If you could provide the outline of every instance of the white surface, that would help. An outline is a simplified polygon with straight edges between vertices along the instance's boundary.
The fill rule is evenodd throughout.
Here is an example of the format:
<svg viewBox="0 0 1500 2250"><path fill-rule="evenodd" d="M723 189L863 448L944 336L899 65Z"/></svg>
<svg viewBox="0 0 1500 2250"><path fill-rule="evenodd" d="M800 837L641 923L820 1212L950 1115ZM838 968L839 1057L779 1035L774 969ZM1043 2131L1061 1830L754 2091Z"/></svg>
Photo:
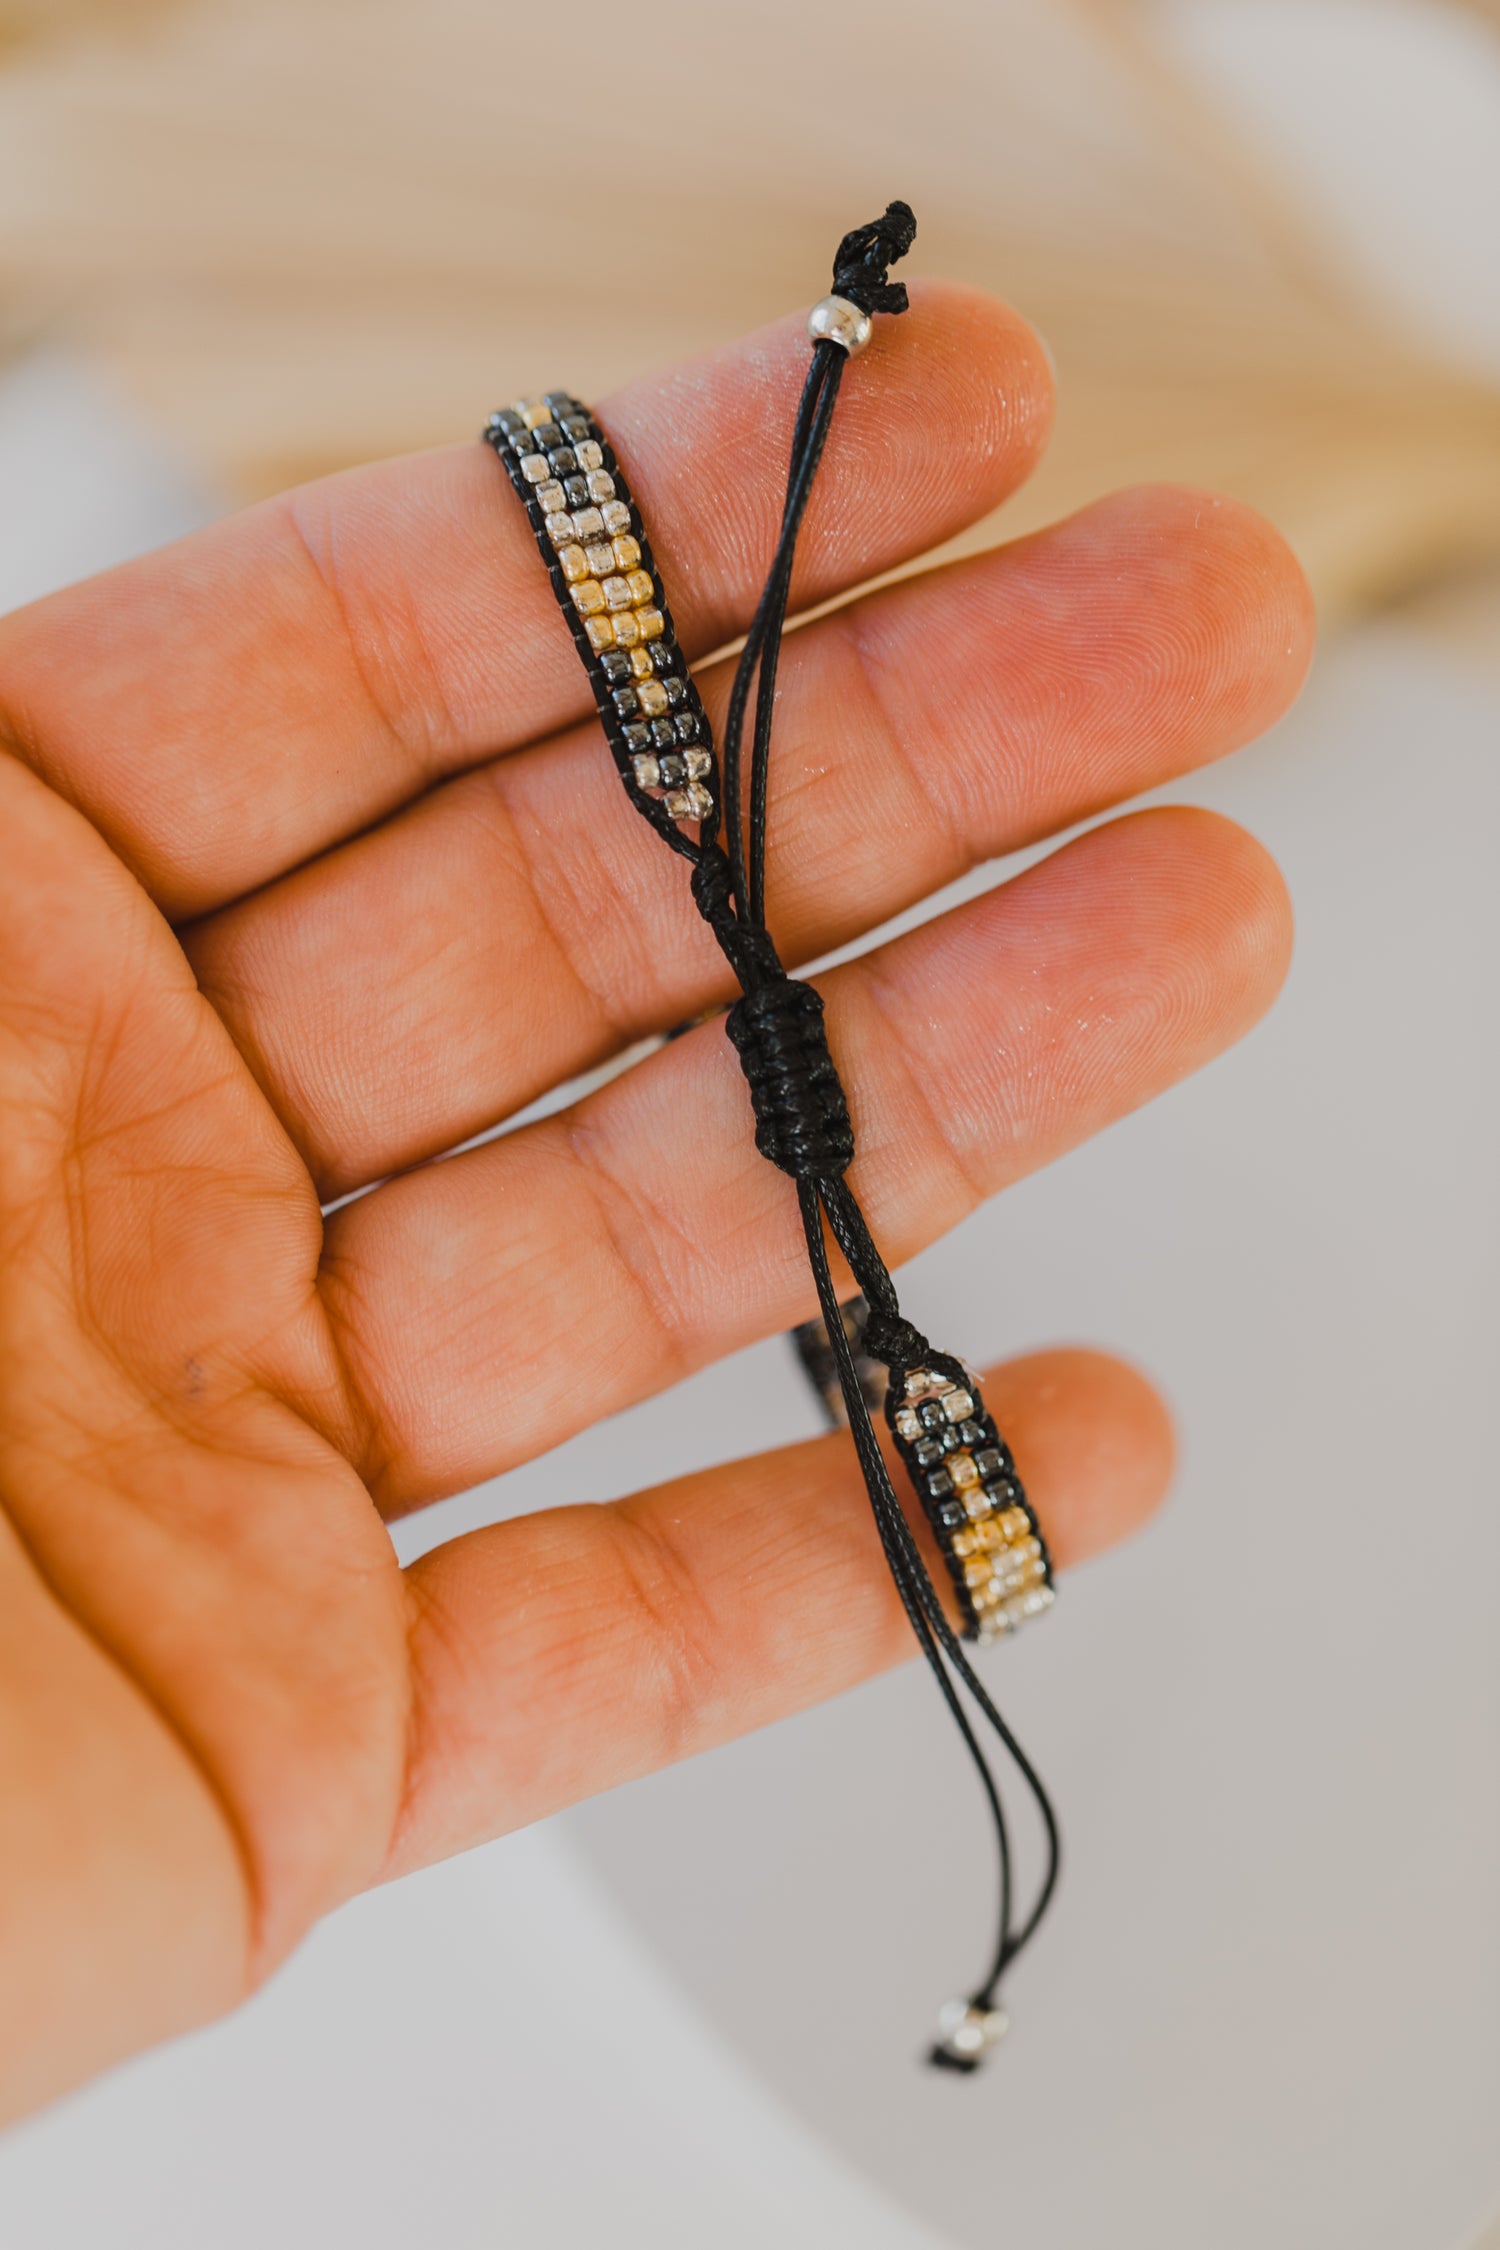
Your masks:
<svg viewBox="0 0 1500 2250"><path fill-rule="evenodd" d="M633 1940L556 1832L534 1831L360 1900L317 1932L291 1970L235 2021L145 2060L18 2132L0 2151L0 2239L8 2250L268 2250L522 2250L624 2245L661 2250L820 2250L845 2242L869 2250L941 2250L940 2240L891 2207L794 2125L754 2076L728 2058Z"/></svg>

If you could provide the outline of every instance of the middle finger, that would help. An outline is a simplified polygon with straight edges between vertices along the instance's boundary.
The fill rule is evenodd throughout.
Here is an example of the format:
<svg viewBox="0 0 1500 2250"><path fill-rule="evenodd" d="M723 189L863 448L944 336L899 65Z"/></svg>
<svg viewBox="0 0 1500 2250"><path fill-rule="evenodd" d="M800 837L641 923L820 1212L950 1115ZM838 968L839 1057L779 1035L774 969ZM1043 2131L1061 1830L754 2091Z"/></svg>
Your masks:
<svg viewBox="0 0 1500 2250"><path fill-rule="evenodd" d="M857 935L973 866L1223 753L1266 726L1289 702L1304 672L1311 630L1302 576L1278 536L1248 509L1172 487L1123 493L1032 539L874 595L792 637L783 658L784 710L774 773L771 917L786 959L802 960ZM367 835L196 926L185 938L198 977L306 1158L325 1200L448 1148L625 1045L729 997L728 970L691 907L683 870L629 807L594 726L465 775ZM703 683L712 710L728 685L723 666Z"/></svg>

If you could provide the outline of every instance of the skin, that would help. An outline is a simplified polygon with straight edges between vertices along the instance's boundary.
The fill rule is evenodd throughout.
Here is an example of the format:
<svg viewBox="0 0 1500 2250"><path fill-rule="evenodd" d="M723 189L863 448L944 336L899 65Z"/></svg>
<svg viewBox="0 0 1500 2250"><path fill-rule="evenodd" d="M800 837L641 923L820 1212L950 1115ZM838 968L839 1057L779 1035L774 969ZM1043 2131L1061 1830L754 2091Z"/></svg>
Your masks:
<svg viewBox="0 0 1500 2250"><path fill-rule="evenodd" d="M754 1154L738 1066L713 1021L560 1114L434 1167L422 1162L637 1039L730 996L680 869L627 807L589 714L587 687L504 473L477 443L322 481L0 621L0 1776L8 1832L0 1938L0 2114L17 2115L127 2054L233 2007L350 1894L847 1688L911 1652L846 1440L832 1436L602 1506L557 1509L463 1537L399 1571L382 1520L497 1472L812 1309L790 1184ZM1057 831L1235 748L1286 709L1310 653L1309 596L1280 538L1245 508L1192 491L1126 491L1035 537L848 603L788 644L773 784L770 919L792 961L843 943L982 860ZM1252 838L1205 813L1167 809L1112 820L1002 887L820 979L860 1133L854 1184L893 1264L990 1196L1205 1062L1256 1021L1283 978L1291 924L1280 877ZM809 607L922 553L998 503L1035 465L1051 419L1047 361L1025 324L989 298L927 283L848 382L805 534L797 602ZM628 390L601 408L648 518L690 655L743 627L763 572L804 349L795 320ZM1173 1452L1167 1413L1141 1375L1099 1353L1048 1349L984 1377L1064 1568L1123 1535L1160 1501ZM965 1064L932 1096L932 1042ZM386 1183L322 1221L319 1204L378 1178Z"/></svg>

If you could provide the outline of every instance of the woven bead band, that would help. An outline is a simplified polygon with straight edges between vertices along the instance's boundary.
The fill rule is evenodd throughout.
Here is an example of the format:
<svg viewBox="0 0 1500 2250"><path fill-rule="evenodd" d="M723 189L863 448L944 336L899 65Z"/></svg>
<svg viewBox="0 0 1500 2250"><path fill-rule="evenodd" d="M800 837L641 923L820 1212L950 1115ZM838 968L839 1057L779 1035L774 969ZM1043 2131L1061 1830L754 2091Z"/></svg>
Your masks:
<svg viewBox="0 0 1500 2250"><path fill-rule="evenodd" d="M894 1442L926 1514L955 1587L963 1637L983 1643L996 1640L1050 1607L1055 1597L1050 1553L1010 1451L985 1407L977 1382L959 1362L931 1353L922 1367L888 1372L864 1350L869 1307L859 1295L843 1305L844 1328L871 1410L883 1401ZM795 1328L791 1336L803 1367L835 1427L848 1424L827 1331L820 1318Z"/></svg>
<svg viewBox="0 0 1500 2250"><path fill-rule="evenodd" d="M977 1385L959 1363L943 1357L893 1375L886 1397L886 1415L897 1447L930 1522L955 1585L964 1637L988 1643L1049 1608L1055 1599L1049 1551L1009 1450L985 1407Z"/></svg>
<svg viewBox="0 0 1500 2250"><path fill-rule="evenodd" d="M644 526L608 440L581 403L563 391L517 402L491 416L484 437L504 462L523 502L591 682L613 756L633 802L670 842L678 822L696 822L710 835L719 827L719 787L710 728L681 652Z"/></svg>

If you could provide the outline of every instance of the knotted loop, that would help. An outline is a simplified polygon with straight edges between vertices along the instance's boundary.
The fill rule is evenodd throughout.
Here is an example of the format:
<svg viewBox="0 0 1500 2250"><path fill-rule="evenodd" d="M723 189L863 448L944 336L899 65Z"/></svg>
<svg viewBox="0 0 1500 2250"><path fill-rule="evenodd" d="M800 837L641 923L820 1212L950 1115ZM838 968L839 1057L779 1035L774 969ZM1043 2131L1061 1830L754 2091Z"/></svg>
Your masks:
<svg viewBox="0 0 1500 2250"><path fill-rule="evenodd" d="M932 1355L930 1342L913 1324L899 1316L890 1316L872 1308L865 1325L862 1341L866 1354L894 1372L904 1373L927 1363Z"/></svg>
<svg viewBox="0 0 1500 2250"><path fill-rule="evenodd" d="M909 301L904 284L888 282L888 267L909 252L917 231L914 214L905 202L896 201L889 204L882 218L847 233L839 245L833 268L833 292L860 307L866 314L906 312Z"/></svg>
<svg viewBox="0 0 1500 2250"><path fill-rule="evenodd" d="M853 1159L854 1136L844 1092L827 1045L822 997L807 983L783 977L746 993L729 1011L725 1026L749 1085L756 1122L756 1145L761 1154L795 1179L818 1181L839 1178Z"/></svg>

